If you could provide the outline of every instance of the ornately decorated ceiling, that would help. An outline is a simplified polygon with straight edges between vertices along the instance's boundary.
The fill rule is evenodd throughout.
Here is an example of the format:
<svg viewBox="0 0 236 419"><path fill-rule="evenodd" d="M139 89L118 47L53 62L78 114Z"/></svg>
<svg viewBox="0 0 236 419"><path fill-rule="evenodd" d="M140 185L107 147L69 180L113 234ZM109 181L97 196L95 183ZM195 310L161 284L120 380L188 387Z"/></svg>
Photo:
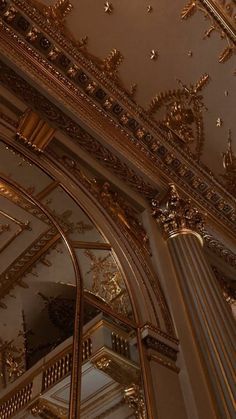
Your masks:
<svg viewBox="0 0 236 419"><path fill-rule="evenodd" d="M66 27L76 40L80 40L84 45L85 54L89 53L102 60L116 49L114 60L117 70L116 77L118 81L132 96L133 100L148 112L155 121L166 124L179 134L181 147L189 147L194 154L218 176L223 173L222 160L222 152L226 151L229 130L231 130L232 140L236 142L235 121L236 98L235 93L235 50L233 39L235 43L235 25L236 7L233 1L220 1L164 0L133 0L125 1L119 0L103 1L83 0L79 1L71 0L72 7L66 19ZM224 11L232 27L232 39L218 26L205 7L207 3L212 3L220 7L220 11ZM53 1L44 1L45 4L52 5Z"/></svg>
<svg viewBox="0 0 236 419"><path fill-rule="evenodd" d="M1 155L1 173L6 180L7 188L1 182L0 235L0 250L3 256L0 273L1 345L8 345L15 334L22 348L25 324L35 332L31 340L31 353L35 348L38 313L49 317L51 305L57 302L62 310L72 297L75 283L72 267L65 262L67 252L60 235L49 220L52 215L68 236L79 261L87 300L96 299L96 303L111 307L118 317L126 317L132 325L134 315L126 288L125 276L109 243L95 224L64 190L56 179L39 170L40 165L60 170L80 188L97 200L101 208L131 245L146 270L153 292L162 296L156 276L148 266L151 256L145 222L145 212L152 212L150 203L154 201L161 205L169 182L175 182L178 189L195 203L208 217L203 230L204 249L227 301L231 304L235 299L235 199L236 159L234 155L236 136L234 119L235 101L235 1L229 0L149 0L70 0L0 0L0 80L2 87L0 95ZM163 304L153 308L155 315L163 319L160 325L170 333L173 327L168 315L164 316L165 300ZM35 198L48 211L49 219L25 199L21 187L29 194L29 201ZM27 149L21 140L25 140L36 149L45 148L43 153L32 153L32 148ZM22 374L23 370L18 373L7 370L10 382ZM44 330L37 330L37 339L44 343ZM10 316L16 305L18 312L18 323ZM53 324L54 338L57 339L57 328L63 329L63 325ZM28 309L24 310L25 300L30 300ZM29 162L21 153L29 157L35 156ZM34 124L41 127L38 134ZM45 277L50 285L46 290ZM62 293L67 303L60 300ZM7 321L12 327L6 328Z"/></svg>
<svg viewBox="0 0 236 419"><path fill-rule="evenodd" d="M150 201L158 193L161 199L167 182L173 181L209 214L216 229L222 224L229 235L225 242L231 248L235 218L235 201L231 194L235 192L235 158L230 147L234 148L234 119L235 99L233 86L235 74L235 6L233 1L208 0L164 2L122 1L46 1L1 0L1 83L14 95L6 100L12 102L16 94L28 107L33 108L57 129L56 137L76 151L77 144L81 158L87 153L123 181ZM26 108L20 103L14 115L20 115ZM233 144L227 145L230 130ZM9 95L3 90L4 99Z"/></svg>
<svg viewBox="0 0 236 419"><path fill-rule="evenodd" d="M227 142L230 129L234 148L235 128L234 120L235 110L235 17L236 9L234 1L224 0L204 1L206 0L146 1L129 0L129 2L117 0L110 1L73 0L64 2L65 24L59 26L66 37L75 42L83 54L105 70L118 85L160 125L166 125L177 134L180 147L190 149L196 158L201 160L218 177L223 173L222 154L227 148ZM43 5L51 6L57 2L50 0L32 1L26 2L16 1L15 4L29 3L44 12ZM210 12L212 5L221 17L226 27L220 26ZM41 46L49 50L49 46L45 44ZM57 29L57 24L53 23L54 29ZM51 62L55 59L51 53Z"/></svg>

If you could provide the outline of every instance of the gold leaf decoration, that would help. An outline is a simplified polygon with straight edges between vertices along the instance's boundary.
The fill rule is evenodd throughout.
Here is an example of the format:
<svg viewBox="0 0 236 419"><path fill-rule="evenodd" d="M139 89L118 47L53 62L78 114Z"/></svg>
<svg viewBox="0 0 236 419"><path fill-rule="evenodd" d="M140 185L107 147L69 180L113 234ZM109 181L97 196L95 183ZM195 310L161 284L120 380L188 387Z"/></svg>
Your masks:
<svg viewBox="0 0 236 419"><path fill-rule="evenodd" d="M102 70L112 76L118 72L118 68L123 60L123 57L119 50L115 49L113 49L109 54L103 61L101 67Z"/></svg>
<svg viewBox="0 0 236 419"><path fill-rule="evenodd" d="M194 92L196 93L200 91L205 87L208 82L209 82L210 78L209 74L204 74L198 81L195 85L194 88Z"/></svg>
<svg viewBox="0 0 236 419"><path fill-rule="evenodd" d="M191 142L195 142L195 152L196 158L199 158L201 154L204 141L204 131L202 111L207 109L204 104L203 97L199 93L206 85L210 79L209 74L203 74L197 82L188 86L184 85L179 79L178 83L182 86L178 89L161 92L152 99L148 108L149 115L154 115L157 111L162 110L160 114L159 124L168 128L169 132L173 135L175 140L180 142L182 147L184 145L188 146Z"/></svg>
<svg viewBox="0 0 236 419"><path fill-rule="evenodd" d="M187 19L195 13L196 9L196 2L191 0L190 0L183 9L181 13L181 19Z"/></svg>
<svg viewBox="0 0 236 419"><path fill-rule="evenodd" d="M215 26L211 25L209 29L206 30L204 34L203 39L209 38L212 32L216 29Z"/></svg>
<svg viewBox="0 0 236 419"><path fill-rule="evenodd" d="M233 48L228 46L228 47L225 48L223 52L219 55L219 63L223 63L227 61L232 55L233 51Z"/></svg>
<svg viewBox="0 0 236 419"><path fill-rule="evenodd" d="M232 37L232 33L230 32L229 27L234 24L233 20L235 17L232 11L232 9L228 2L222 0L216 7L213 0L208 3L212 3L212 6L207 6L208 1L198 0L189 0L183 9L181 13L181 19L186 20L190 17L197 11L201 12L204 16L204 19L207 19L210 23L210 28L204 31L203 38L205 40L210 37L213 31L215 31L219 34L221 39L225 39L228 45L220 55L218 59L219 63L223 63L229 59L232 56L236 49L236 45ZM223 20L225 21L224 25L220 24L219 17L219 11L218 7L222 8L222 12Z"/></svg>

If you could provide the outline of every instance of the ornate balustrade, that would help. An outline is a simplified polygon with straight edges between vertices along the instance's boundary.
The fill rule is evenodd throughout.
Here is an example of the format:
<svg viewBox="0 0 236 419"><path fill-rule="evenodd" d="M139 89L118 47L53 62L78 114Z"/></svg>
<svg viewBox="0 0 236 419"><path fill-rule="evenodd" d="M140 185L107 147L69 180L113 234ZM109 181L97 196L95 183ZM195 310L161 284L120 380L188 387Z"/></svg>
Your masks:
<svg viewBox="0 0 236 419"><path fill-rule="evenodd" d="M19 411L27 407L49 391L48 390L70 375L72 368L73 361L72 356L72 337L70 337L47 355L14 382L6 388L0 402L0 419L6 419L11 417ZM132 348L134 340L132 337L132 346L129 334L103 317L104 315L100 314L84 327L84 334L82 346L82 362L85 363L91 361L94 367L101 369L98 360L107 355L116 367L125 368L130 372L132 377L136 377L137 383L140 375L139 368L136 363L136 350ZM105 368L104 370L108 375L110 370Z"/></svg>

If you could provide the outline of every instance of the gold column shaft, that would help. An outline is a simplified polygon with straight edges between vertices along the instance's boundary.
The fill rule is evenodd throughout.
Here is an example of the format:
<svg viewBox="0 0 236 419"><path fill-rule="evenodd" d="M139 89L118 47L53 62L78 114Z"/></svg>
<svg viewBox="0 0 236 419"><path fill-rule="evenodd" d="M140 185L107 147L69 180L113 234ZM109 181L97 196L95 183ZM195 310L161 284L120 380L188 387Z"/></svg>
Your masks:
<svg viewBox="0 0 236 419"><path fill-rule="evenodd" d="M235 374L235 323L231 312L224 300L220 289L203 253L201 242L194 233L189 232L189 234L178 234L168 239L168 246L173 262L179 282L185 304L193 330L199 345L199 350L204 360L212 392L216 402L219 417L230 418L234 418L236 406L235 403L236 397Z"/></svg>

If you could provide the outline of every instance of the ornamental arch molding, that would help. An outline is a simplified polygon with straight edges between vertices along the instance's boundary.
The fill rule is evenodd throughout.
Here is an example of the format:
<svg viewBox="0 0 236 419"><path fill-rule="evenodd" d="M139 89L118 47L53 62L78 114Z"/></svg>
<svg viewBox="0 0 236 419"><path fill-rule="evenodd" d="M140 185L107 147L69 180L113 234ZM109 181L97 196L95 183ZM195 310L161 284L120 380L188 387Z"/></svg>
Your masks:
<svg viewBox="0 0 236 419"><path fill-rule="evenodd" d="M1 135L1 140L8 146L28 159L43 171L52 177L63 189L83 210L94 223L109 242L124 275L124 278L132 304L136 323L140 327L148 323L170 336L175 336L174 328L169 310L163 293L157 277L152 268L147 258L143 257L142 251L132 239L124 233L114 221L106 210L98 201L79 179L76 179L67 168L51 157L47 153L40 156L40 157L5 135Z"/></svg>
<svg viewBox="0 0 236 419"><path fill-rule="evenodd" d="M150 403L146 385L145 350L141 340L146 338L145 329L150 329L164 338L171 339L176 347L177 342L170 313L167 306L165 298L158 280L153 271L147 254L129 233L120 227L110 215L107 210L93 194L89 187L89 183L84 182L84 174L79 178L74 176L62 162L53 158L49 153L39 155L2 133L1 138L2 151L11 155L12 162L17 160L17 167L28 163L32 168L36 167L38 172L48 176L52 180L53 188L49 185L44 189L55 191L60 189L62 200L67 198L85 214L85 222L70 222L67 210L61 214L50 207L50 194L43 198L43 193L36 194L30 178L25 182L26 171L22 179L18 179L19 173L15 173L13 167L1 165L2 179L8 189L17 190L38 208L53 222L64 239L72 260L77 276L76 307L74 329L73 366L70 406L70 418L78 417L80 402L77 396L80 386L80 376L82 353L82 346L78 344L82 332L82 328L80 320L83 301L91 302L91 298L96 297L96 306L109 315L114 315L117 321L124 321L127 325L136 329L140 360L147 405ZM119 290L113 300L108 293L110 284L105 284L101 291L96 288L87 290L85 285L81 285L84 280L83 264L85 257L82 261L82 250L90 259L91 267L90 271L94 270L95 262L99 264L103 260L109 260L109 266L112 270L116 266L115 275L112 271L111 281L113 293L114 289L115 278L119 278L115 285ZM70 231L72 225L87 230L89 235L90 226L85 223L89 219L102 239L102 243L95 243L95 250L91 251L89 243L82 244L71 238ZM109 278L107 271L103 277L99 276L99 269L94 272L98 272L97 281L102 284L105 278ZM100 251L110 255L101 258L95 254ZM28 280L23 278L21 286L25 286ZM81 292L82 286L84 290L84 300ZM177 350L173 350L174 358ZM27 386L27 394L31 390ZM120 299L122 292L125 297ZM4 402L0 407L4 409ZM4 153L0 153L3 159ZM4 195L4 189L0 195ZM95 281L95 274L92 281Z"/></svg>

